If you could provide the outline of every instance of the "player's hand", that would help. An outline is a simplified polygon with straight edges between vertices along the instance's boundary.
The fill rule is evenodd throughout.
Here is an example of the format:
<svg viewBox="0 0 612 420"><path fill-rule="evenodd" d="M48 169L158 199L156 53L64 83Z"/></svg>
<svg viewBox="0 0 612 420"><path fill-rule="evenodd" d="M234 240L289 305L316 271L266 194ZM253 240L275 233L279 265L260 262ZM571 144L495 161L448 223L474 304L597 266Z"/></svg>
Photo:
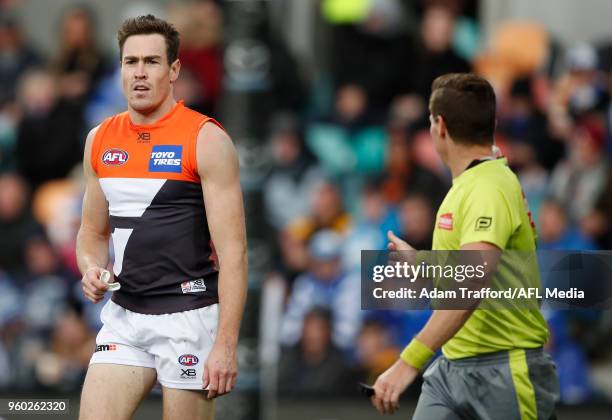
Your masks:
<svg viewBox="0 0 612 420"><path fill-rule="evenodd" d="M81 280L83 292L86 298L95 304L99 302L103 299L105 294L109 287L108 285L103 282L100 277L104 269L97 267L91 267L86 271Z"/></svg>
<svg viewBox="0 0 612 420"><path fill-rule="evenodd" d="M209 387L207 397L208 399L212 399L230 392L235 387L237 376L237 359L235 346L218 338L215 343L205 363L204 367L203 388Z"/></svg>
<svg viewBox="0 0 612 420"><path fill-rule="evenodd" d="M371 401L375 408L382 414L392 414L399 409L399 397L414 380L418 374L418 370L399 359L393 365L378 377L373 387L375 391L375 395L371 397Z"/></svg>

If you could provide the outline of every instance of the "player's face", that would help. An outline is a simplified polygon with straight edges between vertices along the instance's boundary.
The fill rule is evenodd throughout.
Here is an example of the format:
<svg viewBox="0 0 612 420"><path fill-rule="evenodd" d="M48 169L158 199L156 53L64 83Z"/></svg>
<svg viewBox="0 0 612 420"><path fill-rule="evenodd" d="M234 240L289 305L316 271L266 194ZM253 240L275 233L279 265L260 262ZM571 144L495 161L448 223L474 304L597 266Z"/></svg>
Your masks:
<svg viewBox="0 0 612 420"><path fill-rule="evenodd" d="M152 112L156 109L172 94L171 85L177 78L180 66L179 61L169 64L167 59L165 38L159 34L149 34L147 35L134 35L127 38L124 44L121 66L122 87L130 108L144 114Z"/></svg>

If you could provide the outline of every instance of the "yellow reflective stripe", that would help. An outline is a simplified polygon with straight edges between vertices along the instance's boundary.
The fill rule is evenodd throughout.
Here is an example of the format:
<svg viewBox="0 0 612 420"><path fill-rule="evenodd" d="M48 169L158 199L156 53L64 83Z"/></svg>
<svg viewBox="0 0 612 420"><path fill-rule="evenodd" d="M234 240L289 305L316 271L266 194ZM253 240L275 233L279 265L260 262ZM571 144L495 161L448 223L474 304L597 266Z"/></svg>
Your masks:
<svg viewBox="0 0 612 420"><path fill-rule="evenodd" d="M521 349L509 350L509 361L510 369L519 405L520 416L521 420L528 420L537 419L537 408L534 388L529 378L529 374L525 351Z"/></svg>

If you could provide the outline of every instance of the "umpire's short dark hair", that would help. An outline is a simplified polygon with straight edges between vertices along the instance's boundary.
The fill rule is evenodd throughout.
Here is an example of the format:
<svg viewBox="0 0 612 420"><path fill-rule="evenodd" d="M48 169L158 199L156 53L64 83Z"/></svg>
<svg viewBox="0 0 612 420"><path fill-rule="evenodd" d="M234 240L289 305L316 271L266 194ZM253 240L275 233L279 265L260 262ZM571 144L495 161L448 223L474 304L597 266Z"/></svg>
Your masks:
<svg viewBox="0 0 612 420"><path fill-rule="evenodd" d="M120 52L120 60L122 59L123 47L128 37L136 35L160 34L165 38L167 58L169 64L173 63L178 57L180 40L178 31L169 23L150 14L128 19L124 21L119 30L117 35Z"/></svg>
<svg viewBox="0 0 612 420"><path fill-rule="evenodd" d="M494 139L496 108L496 100L494 91L491 85L486 79L471 73L451 73L436 78L432 85L432 92L429 103L430 114L436 119L439 115L444 119L449 133L453 140L459 143L485 145L493 144Z"/></svg>

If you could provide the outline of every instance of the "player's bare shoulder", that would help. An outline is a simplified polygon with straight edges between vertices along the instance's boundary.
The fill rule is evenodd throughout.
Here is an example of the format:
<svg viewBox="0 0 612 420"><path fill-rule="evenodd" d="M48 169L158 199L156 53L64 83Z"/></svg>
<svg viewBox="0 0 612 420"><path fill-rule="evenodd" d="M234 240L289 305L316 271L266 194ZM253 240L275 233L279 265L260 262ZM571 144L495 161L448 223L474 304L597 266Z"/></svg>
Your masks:
<svg viewBox="0 0 612 420"><path fill-rule="evenodd" d="M87 135L85 143L83 159L83 168L86 176L89 175L93 175L94 173L91 163L91 154L94 140L97 132L101 125L97 125L91 129Z"/></svg>
<svg viewBox="0 0 612 420"><path fill-rule="evenodd" d="M212 176L238 174L238 159L236 149L230 137L227 132L214 122L210 121L203 124L198 133L196 149L198 172L202 179L209 178Z"/></svg>

